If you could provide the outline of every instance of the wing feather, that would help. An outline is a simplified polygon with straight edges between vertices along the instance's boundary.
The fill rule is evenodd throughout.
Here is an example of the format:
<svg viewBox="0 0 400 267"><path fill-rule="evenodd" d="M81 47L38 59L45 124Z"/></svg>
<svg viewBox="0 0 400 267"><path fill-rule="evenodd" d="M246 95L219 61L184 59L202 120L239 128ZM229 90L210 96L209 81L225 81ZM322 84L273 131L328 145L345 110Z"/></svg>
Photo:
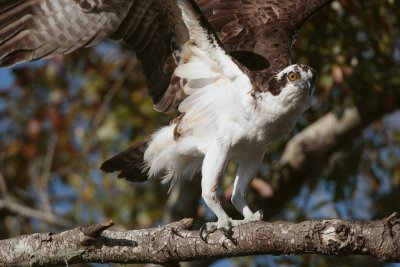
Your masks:
<svg viewBox="0 0 400 267"><path fill-rule="evenodd" d="M149 93L158 109L165 112L176 108L183 96L182 89L177 83L171 83L171 77L176 66L173 57L173 52L180 49L189 38L185 27L182 21L181 14L175 0L31 0L27 1L19 0L0 0L0 66L9 66L19 62L35 60L59 54L67 54L81 47L90 46L108 38L116 40L123 40L135 49L138 58L142 63L144 72L147 79Z"/></svg>
<svg viewBox="0 0 400 267"><path fill-rule="evenodd" d="M29 61L51 56L57 54L64 54L69 53L83 46L90 46L110 36L118 26L132 3L132 0L117 4L112 12L85 12L77 2L64 0L39 0L21 1L7 0L0 2L0 66L5 66L12 65L20 61Z"/></svg>
<svg viewBox="0 0 400 267"><path fill-rule="evenodd" d="M175 110L182 97L182 89L173 82L171 78L177 63L173 59L173 55L174 51L179 51L182 47L189 39L188 34L181 17L181 13L175 1L171 0L167 1L163 0L141 0L135 2L132 8L125 18L122 22L120 27L112 37L114 39L122 39L136 50L138 59L141 61L146 76L149 92L153 99L155 106L158 111L167 112Z"/></svg>
<svg viewBox="0 0 400 267"><path fill-rule="evenodd" d="M306 20L324 6L334 0L310 0L306 1L288 0L195 0L201 9L228 52L239 51L249 51L261 55L270 62L262 72L272 74L278 72L290 64L290 50L295 38L296 32Z"/></svg>

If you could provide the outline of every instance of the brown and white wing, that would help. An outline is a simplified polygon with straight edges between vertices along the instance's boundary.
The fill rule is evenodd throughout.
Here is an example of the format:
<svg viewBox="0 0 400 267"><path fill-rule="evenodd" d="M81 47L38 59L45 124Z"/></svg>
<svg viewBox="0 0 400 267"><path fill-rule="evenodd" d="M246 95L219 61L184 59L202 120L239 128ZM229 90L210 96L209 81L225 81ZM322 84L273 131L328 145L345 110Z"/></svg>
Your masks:
<svg viewBox="0 0 400 267"><path fill-rule="evenodd" d="M161 112L167 112L175 110L181 101L185 96L179 82L179 79L173 75L178 59L173 56L173 52L180 50L189 39L188 31L182 19L182 15L176 0L135 0L133 6L117 31L113 34L112 38L117 39L123 39L126 43L134 48L139 59L142 63L143 68L147 81L149 93L153 99L154 107Z"/></svg>
<svg viewBox="0 0 400 267"><path fill-rule="evenodd" d="M301 27L304 22L324 6L334 0L307 0L307 1L295 0L196 0L211 25L223 44L225 49L235 58L249 68L249 69L267 73L274 73L278 72L290 64L290 53L291 47L294 42L297 30Z"/></svg>
<svg viewBox="0 0 400 267"><path fill-rule="evenodd" d="M123 40L133 47L142 63L150 94L157 110L165 112L175 109L185 96L179 83L179 79L173 75L176 64L172 54L188 40L188 34L175 0L0 0L0 66L12 65L18 62L34 60L58 54L66 54L84 46L93 45L107 38ZM296 31L306 19L332 0L311 0L307 1L287 0L196 0L226 49L236 61L246 67L256 87L263 87L264 76L269 76L279 71L290 63L290 50Z"/></svg>
<svg viewBox="0 0 400 267"><path fill-rule="evenodd" d="M8 66L23 61L29 61L60 54L66 54L84 46L90 46L110 36L117 28L127 13L133 1L128 1L116 4L112 12L105 12L94 10L89 13L90 4L94 1L48 0L0 0L0 66Z"/></svg>
<svg viewBox="0 0 400 267"><path fill-rule="evenodd" d="M81 47L93 45L107 38L125 41L135 49L138 57L142 62L150 94L156 105L162 102L158 110L165 111L173 109L183 96L176 80L171 77L176 66L171 53L189 39L188 35L181 18L180 12L174 0L15 0L0 0L0 66L9 66L18 62L35 60L59 54L67 54Z"/></svg>

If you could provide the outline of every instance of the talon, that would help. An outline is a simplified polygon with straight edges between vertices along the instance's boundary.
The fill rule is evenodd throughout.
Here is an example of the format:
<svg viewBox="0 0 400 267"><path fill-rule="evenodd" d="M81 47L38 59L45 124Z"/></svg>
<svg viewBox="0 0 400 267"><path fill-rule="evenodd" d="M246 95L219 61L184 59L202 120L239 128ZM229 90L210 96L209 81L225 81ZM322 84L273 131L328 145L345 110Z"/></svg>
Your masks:
<svg viewBox="0 0 400 267"><path fill-rule="evenodd" d="M258 210L255 214L256 220L258 221L262 221L264 216L264 214L263 210Z"/></svg>
<svg viewBox="0 0 400 267"><path fill-rule="evenodd" d="M199 232L200 238L206 243L208 243L207 238L208 240L208 236L212 233L214 233L217 229L218 228L207 229L207 224L203 224L200 229ZM205 237L203 236L203 232L207 232L206 233Z"/></svg>
<svg viewBox="0 0 400 267"><path fill-rule="evenodd" d="M203 224L200 229L199 232L200 237L206 244L207 242L207 241L208 233L204 239L203 234L203 233L206 227L206 226L207 225Z"/></svg>
<svg viewBox="0 0 400 267"><path fill-rule="evenodd" d="M231 228L225 229L227 228L222 228L219 230L221 230L224 236L228 239L235 245L239 244L238 243L237 240L233 238L233 234L234 234L233 230Z"/></svg>
<svg viewBox="0 0 400 267"><path fill-rule="evenodd" d="M232 238L233 234L233 233L232 229L228 228L229 229L223 228L219 229L222 231L223 235L229 239Z"/></svg>

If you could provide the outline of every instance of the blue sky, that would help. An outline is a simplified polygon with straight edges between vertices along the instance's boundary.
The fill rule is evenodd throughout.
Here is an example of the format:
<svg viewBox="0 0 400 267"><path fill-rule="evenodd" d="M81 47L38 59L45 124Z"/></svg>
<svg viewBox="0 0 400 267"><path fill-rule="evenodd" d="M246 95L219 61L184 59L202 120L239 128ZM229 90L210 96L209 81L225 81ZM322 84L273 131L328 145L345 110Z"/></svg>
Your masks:
<svg viewBox="0 0 400 267"><path fill-rule="evenodd" d="M14 79L13 78L12 72L12 68L0 68L0 90L1 90L6 87L7 87L12 83Z"/></svg>

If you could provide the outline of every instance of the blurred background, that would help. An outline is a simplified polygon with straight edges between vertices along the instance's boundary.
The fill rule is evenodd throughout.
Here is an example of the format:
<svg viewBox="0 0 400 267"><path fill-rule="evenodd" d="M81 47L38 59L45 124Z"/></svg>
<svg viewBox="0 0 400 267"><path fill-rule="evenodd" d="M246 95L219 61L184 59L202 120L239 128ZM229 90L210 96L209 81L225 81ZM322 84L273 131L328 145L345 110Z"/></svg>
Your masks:
<svg viewBox="0 0 400 267"><path fill-rule="evenodd" d="M120 229L138 229L160 225L187 217L194 217L198 228L204 221L215 220L200 198L200 179L185 181L167 195L168 185L161 184L158 178L143 184L133 184L100 171L99 166L105 160L155 131L174 116L155 112L146 91L146 83L134 53L123 44L108 42L87 49L83 49L66 56L0 69L0 240L36 232L60 231L79 225L114 219ZM288 220L294 222L311 219L330 218L369 220L383 217L400 210L400 0L373 0L357 1L339 0L324 9L303 26L293 47L293 62L308 64L319 72L315 96L311 108L303 115L290 135L270 145L262 167L251 186L248 199L254 210L263 208L266 220ZM256 256L188 264L188 266L359 266L396 266L360 256L342 258L308 255L304 256ZM220 193L225 208L231 216L240 218L229 202L236 165L230 162Z"/></svg>

